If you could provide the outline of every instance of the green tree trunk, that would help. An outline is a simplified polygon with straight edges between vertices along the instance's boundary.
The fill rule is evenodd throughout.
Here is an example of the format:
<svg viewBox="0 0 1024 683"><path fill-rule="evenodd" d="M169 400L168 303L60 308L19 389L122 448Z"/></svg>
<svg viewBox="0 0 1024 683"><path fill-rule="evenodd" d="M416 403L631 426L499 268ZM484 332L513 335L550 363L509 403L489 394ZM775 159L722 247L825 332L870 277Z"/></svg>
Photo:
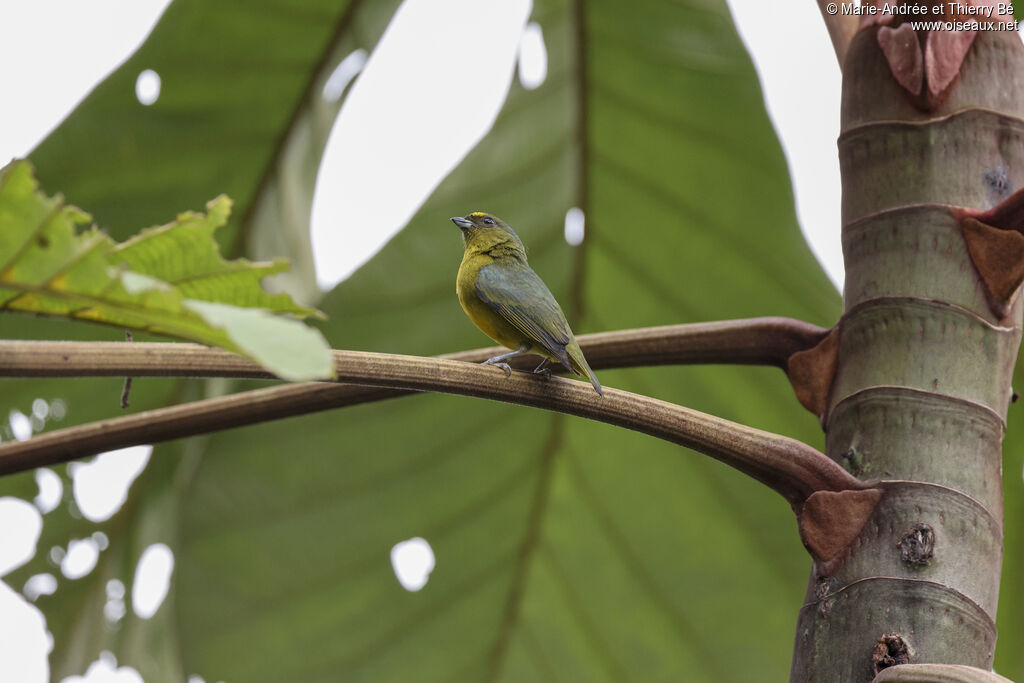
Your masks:
<svg viewBox="0 0 1024 683"><path fill-rule="evenodd" d="M833 559L815 561L798 623L791 679L795 681L870 681L880 669L899 663L955 663L991 670L996 639L995 621L1002 555L1001 445L1011 393L1010 382L1021 335L1021 301L1005 260L1022 238L988 215L972 221L956 206L985 210L1003 203L1024 181L1024 49L1016 32L980 31L942 102L927 102L932 72L904 65L891 68L881 46L913 35L905 24L902 31L874 25L855 36L845 61L839 150L843 185L843 244L847 275L835 373L822 421L827 433L827 454L859 477L884 482L882 500L856 539ZM925 94L914 97L893 75L899 73Z"/></svg>

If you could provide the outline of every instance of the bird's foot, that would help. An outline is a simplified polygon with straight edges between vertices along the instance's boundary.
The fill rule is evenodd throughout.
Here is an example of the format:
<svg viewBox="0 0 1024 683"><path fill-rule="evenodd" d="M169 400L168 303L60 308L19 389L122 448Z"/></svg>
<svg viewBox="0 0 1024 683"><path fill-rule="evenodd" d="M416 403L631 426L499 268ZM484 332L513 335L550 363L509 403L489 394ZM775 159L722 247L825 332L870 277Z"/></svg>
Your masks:
<svg viewBox="0 0 1024 683"><path fill-rule="evenodd" d="M551 371L549 367L547 367L550 361L548 358L544 358L540 364L533 370L533 374L536 374L548 377L552 376L551 375Z"/></svg>
<svg viewBox="0 0 1024 683"><path fill-rule="evenodd" d="M495 356L497 357L490 358L480 363L483 365L491 365L505 371L507 377L511 375L512 370L509 364L501 361L504 356Z"/></svg>

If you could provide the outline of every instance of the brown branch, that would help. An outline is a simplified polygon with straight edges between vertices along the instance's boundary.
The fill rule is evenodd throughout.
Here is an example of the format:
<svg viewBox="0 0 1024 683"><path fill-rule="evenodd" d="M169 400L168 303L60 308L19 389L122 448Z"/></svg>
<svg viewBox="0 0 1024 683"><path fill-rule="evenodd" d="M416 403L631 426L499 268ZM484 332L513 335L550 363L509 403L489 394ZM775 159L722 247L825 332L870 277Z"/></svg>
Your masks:
<svg viewBox="0 0 1024 683"><path fill-rule="evenodd" d="M717 363L771 365L785 369L791 355L815 347L830 331L792 318L760 318L665 326L582 335L578 339L594 369L677 364ZM0 341L0 377L93 377L102 376L275 378L252 361L227 351L190 343ZM505 350L493 347L445 355L441 358L478 362ZM513 366L522 369L532 368L537 359L521 358Z"/></svg>
<svg viewBox="0 0 1024 683"><path fill-rule="evenodd" d="M962 665L925 663L927 664L904 664L884 669L875 676L871 683L919 683L923 681L930 681L934 683L1013 683L1009 679L988 670Z"/></svg>
<svg viewBox="0 0 1024 683"><path fill-rule="evenodd" d="M798 511L806 499L817 491L838 491L865 488L858 480L820 452L796 440L744 426L663 401L615 389L606 390L604 398L595 395L589 384L555 377L549 378L516 372L507 378L501 370L455 360L338 350L335 354L339 381L393 389L440 392L505 401L565 413L635 430L709 455L768 485L788 500ZM0 454L0 475L61 462L115 447L110 434L117 432L116 446L157 442L255 422L252 417L287 395L296 401L285 414L292 415L334 407L317 401L309 385L287 385L201 401L43 434L26 441L4 445ZM355 389L324 384L315 385L329 398L332 390ZM284 416L278 407L275 417Z"/></svg>
<svg viewBox="0 0 1024 683"><path fill-rule="evenodd" d="M817 0L818 7L827 28L840 68L843 68L846 54L853 38L859 27L859 17L852 15L844 15L841 10L843 2L831 2L827 0ZM829 11L829 6L837 7L835 14Z"/></svg>
<svg viewBox="0 0 1024 683"><path fill-rule="evenodd" d="M593 369L678 364L715 363L771 365L785 369L801 402L818 415L805 398L808 382L816 378L801 363L794 365L791 359L805 357L829 334L829 330L790 318L759 318L664 326L584 335L578 338ZM219 377L273 379L272 375L256 364L233 353L196 344L178 343L149 343L0 341L0 377L73 377L120 376L155 377ZM253 394L253 401L264 402L261 418L225 426L238 426L311 412L304 407L308 398L333 408L396 397L404 392L356 387L330 386L312 382L292 386L274 396ZM491 347L441 356L452 359L479 363L505 349ZM534 359L522 357L510 360L513 366L523 370L532 369ZM17 444L0 444L0 456L17 448ZM205 416L217 420L216 413Z"/></svg>

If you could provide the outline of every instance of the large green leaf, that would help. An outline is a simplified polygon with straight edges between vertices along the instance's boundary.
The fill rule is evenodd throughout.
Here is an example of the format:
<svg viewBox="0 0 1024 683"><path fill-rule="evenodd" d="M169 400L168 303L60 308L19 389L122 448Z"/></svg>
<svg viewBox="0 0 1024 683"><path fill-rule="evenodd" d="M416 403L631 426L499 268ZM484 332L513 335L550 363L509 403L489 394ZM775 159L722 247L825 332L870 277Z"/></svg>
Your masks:
<svg viewBox="0 0 1024 683"><path fill-rule="evenodd" d="M54 676L81 671L103 646L153 680L177 680L194 672L209 680L751 680L784 680L809 567L787 506L764 488L701 456L622 430L537 411L453 397L419 396L214 435L160 448L121 513L102 526L112 541L97 570L40 601L55 635ZM840 300L810 256L797 229L784 161L765 114L756 76L721 0L614 2L610 0L541 1L534 5L549 51L548 80L533 92L514 86L493 130L382 253L319 304L331 317L322 329L336 347L432 354L488 343L463 316L453 292L461 240L446 218L480 208L509 220L531 249L531 262L563 304L576 332L759 315L790 315L828 326L840 313ZM290 139L313 104L302 93L350 48L375 41L394 3L202 3L177 0L141 51L104 83L34 156L45 183L89 207L103 224L128 229L223 190L240 200L238 234L259 250L258 206L284 191L274 181L279 139ZM781 374L765 368L641 368L601 373L602 383L657 396L822 446L817 421L800 408ZM149 621L128 617L118 631L100 631L103 581L116 574L127 582L142 546L167 542L176 554L175 583L167 604ZM430 541L438 563L425 589L413 594L399 587L387 559L392 545L415 535ZM63 391L76 422L105 414L87 392L116 392L117 384L12 382L11 403ZM129 84L147 66L161 72L166 92L152 110L139 111ZM42 548L95 527L57 511L46 518ZM586 240L574 249L562 240L563 216L572 205L586 213ZM199 391L139 381L146 406ZM26 323L16 334L43 337L64 331ZM11 577L14 585L47 565L41 556ZM3 491L28 491L25 476L0 481ZM113 175L100 181L90 171L97 156Z"/></svg>
<svg viewBox="0 0 1024 683"><path fill-rule="evenodd" d="M546 676L574 680L658 679L757 680L784 678L808 565L786 505L759 486L699 457L634 434L523 409L446 397L420 397L215 436L195 469L181 522L176 607L186 667L207 677L252 680L536 680ZM461 243L446 217L482 208L507 218L531 248L532 262L567 308L577 331L766 314L792 315L828 324L839 314L839 302L798 236L784 163L763 109L754 73L722 4L539 3L534 9L549 48L549 79L535 92L514 88L493 131L385 251L321 303L332 319L323 328L335 346L430 354L487 342L464 318L452 292ZM744 368L673 368L604 373L605 383L642 391L821 444L820 430L775 371ZM423 591L409 594L397 584L387 560L392 544L415 535L425 537L435 550L438 565ZM561 239L564 212L574 204L586 212L587 238L577 252Z"/></svg>
<svg viewBox="0 0 1024 683"><path fill-rule="evenodd" d="M787 506L757 485L688 452L610 428L521 409L451 398L423 397L296 421L285 437L277 424L214 438L196 473L182 532L179 617L210 628L186 629L182 646L198 672L253 680L777 680L785 677L808 566ZM477 209L495 212L510 222L531 248L531 262L566 307L577 331L767 314L792 315L827 324L839 314L839 302L798 236L784 163L763 109L753 70L721 3L549 3L534 7L549 48L549 79L535 92L514 88L492 132L445 183L400 236L320 305L344 325L324 327L334 346L426 353L471 346L486 341L463 317L452 292L461 243L445 218ZM821 444L814 417L802 412L781 375L764 369L674 368L603 373L603 383L647 393ZM437 567L423 592L407 593L396 583L386 559L391 545L410 536L424 536L437 552ZM574 204L586 212L587 238L577 252L561 239L564 212ZM243 548L272 547L273 558L249 567ZM259 517L243 513L242 500L262 500ZM273 648L246 658L251 642L271 643ZM292 486L279 486L284 451ZM273 437L288 441L283 449L260 448ZM304 619L305 629L292 629L285 614Z"/></svg>

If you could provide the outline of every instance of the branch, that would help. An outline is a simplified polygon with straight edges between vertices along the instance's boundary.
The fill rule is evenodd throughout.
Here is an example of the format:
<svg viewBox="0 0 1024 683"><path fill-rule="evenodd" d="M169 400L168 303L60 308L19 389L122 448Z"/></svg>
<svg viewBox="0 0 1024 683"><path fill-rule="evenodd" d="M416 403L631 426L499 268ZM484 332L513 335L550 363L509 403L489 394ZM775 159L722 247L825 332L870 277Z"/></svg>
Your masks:
<svg viewBox="0 0 1024 683"><path fill-rule="evenodd" d="M883 669L870 683L919 683L923 681L929 681L933 683L1013 683L1009 679L988 670L961 665L925 663L927 664L904 664Z"/></svg>
<svg viewBox="0 0 1024 683"><path fill-rule="evenodd" d="M771 365L785 369L791 355L815 347L830 331L795 319L766 317L760 318L655 327L582 335L578 339L591 366L596 369L675 364L718 363ZM188 343L0 341L0 377L97 377L102 376L276 378L259 365L228 351ZM505 350L498 346L444 355L440 357L478 363ZM531 369L536 359L518 358L512 365L521 369Z"/></svg>
<svg viewBox="0 0 1024 683"><path fill-rule="evenodd" d="M840 68L843 68L846 54L853 38L859 27L859 21L857 16L844 14L837 10L834 14L829 12L827 8L829 5L841 7L842 3L834 3L827 0L817 0L818 7L826 25Z"/></svg>
<svg viewBox="0 0 1024 683"><path fill-rule="evenodd" d="M578 338L591 366L596 369L678 364L717 363L771 365L784 369L801 404L820 418L832 377L836 335L830 330L789 318L768 317L655 327L583 335ZM0 341L0 377L87 377L110 376L147 377L225 377L245 379L275 379L261 366L230 352L195 344L179 343L151 343ZM336 407L397 397L401 391L384 392L359 389L330 392L327 398L317 383L298 385ZM506 350L498 346L443 355L439 357L478 363ZM288 392L281 397L281 416L290 416L287 403L304 398L302 392ZM530 371L535 360L521 357L510 359L512 367ZM0 445L0 456L14 446ZM270 409L263 421L276 418Z"/></svg>
<svg viewBox="0 0 1024 683"><path fill-rule="evenodd" d="M506 377L501 369L452 360L365 352L337 351L335 356L339 381L392 389L439 392L498 400L561 412L635 430L704 453L770 486L799 510L805 500L815 492L861 489L865 486L822 453L796 440L758 430L659 400L609 388L603 398L595 395L589 384L555 377L547 378L519 372ZM286 396L293 401L283 413L278 406L275 418L331 408L321 400L357 389L323 384L287 385L227 396L52 432L19 443L5 444L0 451L0 475L57 463L120 446L162 441L260 421L251 418ZM116 445L110 437L116 432Z"/></svg>

